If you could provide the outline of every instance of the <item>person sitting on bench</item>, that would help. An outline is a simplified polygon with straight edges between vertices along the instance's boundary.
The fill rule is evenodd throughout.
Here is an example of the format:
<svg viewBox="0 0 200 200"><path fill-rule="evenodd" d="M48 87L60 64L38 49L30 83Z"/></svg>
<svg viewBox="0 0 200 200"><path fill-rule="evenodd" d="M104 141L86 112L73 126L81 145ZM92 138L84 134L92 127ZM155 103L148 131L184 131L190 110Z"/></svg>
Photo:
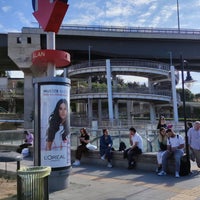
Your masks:
<svg viewBox="0 0 200 200"><path fill-rule="evenodd" d="M26 130L24 132L25 138L24 143L19 146L17 150L18 153L22 153L22 151L24 148L28 148L28 147L33 145L33 142L34 138L32 133Z"/></svg>

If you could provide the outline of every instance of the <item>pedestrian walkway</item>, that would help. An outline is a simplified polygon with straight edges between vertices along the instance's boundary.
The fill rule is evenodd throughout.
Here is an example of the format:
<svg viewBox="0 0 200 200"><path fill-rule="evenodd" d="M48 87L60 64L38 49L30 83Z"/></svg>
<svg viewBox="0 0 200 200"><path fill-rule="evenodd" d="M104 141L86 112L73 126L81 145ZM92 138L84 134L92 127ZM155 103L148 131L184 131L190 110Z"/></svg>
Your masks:
<svg viewBox="0 0 200 200"><path fill-rule="evenodd" d="M187 200L200 200L200 175L196 166L194 162L192 165L192 174L188 176L177 178L171 175L161 177L157 175L153 172L149 173L137 170L128 170L124 168L109 168L101 166L93 165L82 165L78 167L73 167L69 179L69 186L64 190L54 192L49 194L49 199L52 200L56 199L61 200L70 200L74 199L91 200L152 200L150 199L159 200L178 200L182 199ZM34 162L30 159L26 159L21 162L21 166L32 166ZM16 163L8 163L7 170L10 171L16 171ZM6 167L0 163L0 169Z"/></svg>
<svg viewBox="0 0 200 200"><path fill-rule="evenodd" d="M97 200L148 200L152 199L157 200L167 200L165 199L177 200L181 199L188 200L193 200L200 199L200 187L199 183L200 181L198 172L195 170L193 174L189 176L177 178L171 175L163 177L157 176L156 173L148 173L140 171L135 170L119 169L113 168L109 169L105 167L101 167L84 165L72 169L72 173L70 176L70 183L68 189L50 194L50 200L56 199L69 200L73 199L92 200L96 199Z"/></svg>

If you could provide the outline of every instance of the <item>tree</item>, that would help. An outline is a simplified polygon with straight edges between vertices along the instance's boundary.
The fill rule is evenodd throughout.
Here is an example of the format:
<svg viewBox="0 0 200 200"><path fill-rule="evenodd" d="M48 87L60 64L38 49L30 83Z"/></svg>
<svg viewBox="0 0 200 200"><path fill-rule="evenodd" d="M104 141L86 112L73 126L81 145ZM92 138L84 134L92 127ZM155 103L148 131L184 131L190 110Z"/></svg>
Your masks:
<svg viewBox="0 0 200 200"><path fill-rule="evenodd" d="M195 97L195 95L188 89L184 89L185 97L185 101L193 101ZM178 88L180 89L177 89L177 91L180 95L181 99L182 102L183 100L183 96L182 89Z"/></svg>

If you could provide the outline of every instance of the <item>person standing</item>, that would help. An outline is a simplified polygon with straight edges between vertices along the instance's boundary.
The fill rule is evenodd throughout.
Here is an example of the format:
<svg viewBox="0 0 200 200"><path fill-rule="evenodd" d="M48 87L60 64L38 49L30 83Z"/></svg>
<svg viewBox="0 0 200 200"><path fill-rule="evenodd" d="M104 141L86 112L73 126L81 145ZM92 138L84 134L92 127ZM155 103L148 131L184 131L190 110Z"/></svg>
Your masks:
<svg viewBox="0 0 200 200"><path fill-rule="evenodd" d="M159 129L161 128L167 128L167 126L165 118L162 114L159 119L158 126L157 124L157 129L161 130Z"/></svg>
<svg viewBox="0 0 200 200"><path fill-rule="evenodd" d="M113 142L111 136L109 134L108 129L103 129L103 134L100 138L100 155L102 160L103 160L107 159L108 163L107 167L111 168L112 166L111 162L112 156L112 148Z"/></svg>
<svg viewBox="0 0 200 200"><path fill-rule="evenodd" d="M188 141L190 149L192 152L194 156L194 158L196 161L197 166L200 168L200 121L195 121L193 127L188 130Z"/></svg>
<svg viewBox="0 0 200 200"><path fill-rule="evenodd" d="M162 127L162 129L161 127L159 131L158 140L159 150L157 154L157 160L158 166L156 170L156 172L159 172L162 168L162 158L163 154L167 149L167 142L166 129Z"/></svg>
<svg viewBox="0 0 200 200"><path fill-rule="evenodd" d="M75 158L76 157L75 163L74 161L73 166L78 166L80 165L80 161L82 156L82 153L87 152L89 150L86 146L90 141L90 137L85 128L81 128L83 129L80 129L80 134L81 132L79 139L81 144L77 147Z"/></svg>
<svg viewBox="0 0 200 200"><path fill-rule="evenodd" d="M168 129L167 128L166 133L168 137L167 142L167 149L164 153L162 157L162 171L158 173L159 176L163 176L167 174L166 172L167 168L167 159L172 156L174 157L175 161L175 176L176 178L180 177L179 172L180 171L180 167L181 157L182 157L184 153L184 149L185 143L183 137L180 135L176 135L174 131L172 129Z"/></svg>
<svg viewBox="0 0 200 200"><path fill-rule="evenodd" d="M143 141L141 136L139 135L134 127L131 127L129 130L129 139L131 147L124 151L124 158L127 158L128 162L128 169L132 169L135 168L136 164L136 160L135 162L134 157L135 156L142 154L143 148Z"/></svg>

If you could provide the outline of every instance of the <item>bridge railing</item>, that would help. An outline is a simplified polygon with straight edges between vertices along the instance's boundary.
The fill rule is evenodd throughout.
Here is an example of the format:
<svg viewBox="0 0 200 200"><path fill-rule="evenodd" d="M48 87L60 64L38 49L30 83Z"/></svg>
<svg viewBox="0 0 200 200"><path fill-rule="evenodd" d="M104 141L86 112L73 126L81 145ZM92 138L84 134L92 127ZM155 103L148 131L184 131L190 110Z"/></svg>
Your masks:
<svg viewBox="0 0 200 200"><path fill-rule="evenodd" d="M1 86L0 91L0 99L6 99L19 97L23 98L24 93L24 89L22 88L23 89L15 88L2 88Z"/></svg>
<svg viewBox="0 0 200 200"><path fill-rule="evenodd" d="M171 96L172 94L170 90L151 90L151 91L147 88L128 88L130 87L117 88L113 87L112 91L116 93L125 93L130 94L128 93L134 94L138 93L143 94L151 94L165 96ZM103 93L107 93L107 88L91 88L87 87L85 88L72 88L71 93L72 95L79 94Z"/></svg>
<svg viewBox="0 0 200 200"><path fill-rule="evenodd" d="M143 140L143 151L146 152L157 152L158 150L158 132L160 132L156 129L150 129L140 128L136 126L135 127L138 133L142 136ZM113 148L118 151L120 142L122 141L126 144L127 148L130 146L129 139L129 133L128 128L126 129L117 129L119 130L111 129L109 130L109 134L111 135L113 142ZM101 129L93 130L92 129L87 132L90 134L90 143L94 144L95 145L99 148L100 144L100 138L102 134L102 130ZM78 129L77 131L73 132L71 136L71 144L73 149L74 149L78 148L76 147L80 144L79 137L80 134ZM182 129L176 129L175 131L176 133L182 135L184 138L184 133Z"/></svg>
<svg viewBox="0 0 200 200"><path fill-rule="evenodd" d="M137 66L146 68L150 68L155 69L164 70L168 72L170 71L170 67L169 64L167 64L159 62L151 61L147 60L131 59L126 60L124 59L111 59L111 66L120 66L121 68L129 66ZM106 66L106 64L105 60L97 60L93 61L90 61L90 66L88 62L83 62L79 64L73 65L68 68L68 71L69 73L77 70L80 69L94 67L102 66Z"/></svg>
<svg viewBox="0 0 200 200"><path fill-rule="evenodd" d="M198 35L200 34L200 30L198 29L185 29L181 28L179 31L177 28L162 28L144 27L138 27L120 26L109 26L91 25L64 25L64 23L61 27L61 29L70 30L76 30L89 31L93 31L112 32L121 32L140 33L150 33L169 34L186 34Z"/></svg>

